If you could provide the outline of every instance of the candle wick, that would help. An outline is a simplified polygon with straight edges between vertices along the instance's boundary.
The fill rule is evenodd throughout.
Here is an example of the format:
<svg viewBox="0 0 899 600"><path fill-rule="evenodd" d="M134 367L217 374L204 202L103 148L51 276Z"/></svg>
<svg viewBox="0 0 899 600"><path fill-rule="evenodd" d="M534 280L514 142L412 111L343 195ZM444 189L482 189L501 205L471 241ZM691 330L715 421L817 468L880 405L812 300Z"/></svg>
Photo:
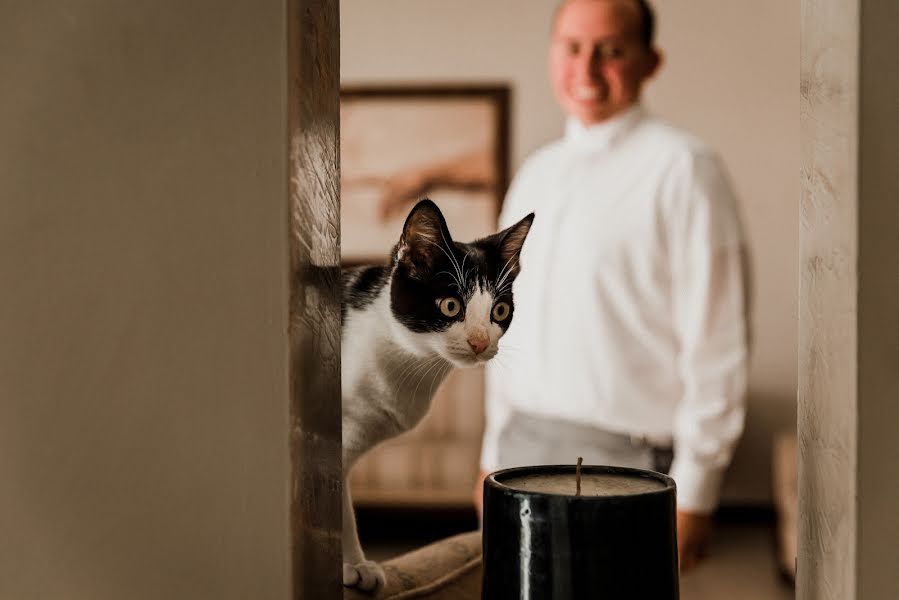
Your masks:
<svg viewBox="0 0 899 600"><path fill-rule="evenodd" d="M578 457L577 461L576 470L576 496L581 496L581 473L582 457Z"/></svg>

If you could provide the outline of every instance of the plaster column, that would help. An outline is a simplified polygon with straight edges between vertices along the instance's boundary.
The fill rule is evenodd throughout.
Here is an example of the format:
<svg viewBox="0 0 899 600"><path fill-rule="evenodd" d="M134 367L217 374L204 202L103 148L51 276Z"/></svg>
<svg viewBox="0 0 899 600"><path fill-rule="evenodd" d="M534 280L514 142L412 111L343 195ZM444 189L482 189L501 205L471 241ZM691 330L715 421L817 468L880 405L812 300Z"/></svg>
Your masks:
<svg viewBox="0 0 899 600"><path fill-rule="evenodd" d="M802 148L799 434L800 442L800 521L797 587L800 600L863 600L899 597L899 570L895 569L899 534L899 479L895 465L899 463L899 327L899 172L894 163L899 151L899 64L899 42L891 29L899 17L899 4L869 0L803 0L802 7L801 108Z"/></svg>

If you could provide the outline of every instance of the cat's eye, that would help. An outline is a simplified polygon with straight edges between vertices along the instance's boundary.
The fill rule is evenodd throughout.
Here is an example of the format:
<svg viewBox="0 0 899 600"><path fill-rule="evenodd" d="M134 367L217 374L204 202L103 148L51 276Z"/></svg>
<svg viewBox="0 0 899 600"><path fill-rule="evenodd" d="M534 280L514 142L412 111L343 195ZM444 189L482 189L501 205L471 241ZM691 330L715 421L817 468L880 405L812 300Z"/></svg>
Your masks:
<svg viewBox="0 0 899 600"><path fill-rule="evenodd" d="M510 313L510 306L505 302L497 302L494 306L492 310L492 318L498 322L503 321L509 317Z"/></svg>
<svg viewBox="0 0 899 600"><path fill-rule="evenodd" d="M439 301L438 306L442 314L450 318L458 316L461 311L462 306L460 301L456 298L448 297L449 298L444 298Z"/></svg>

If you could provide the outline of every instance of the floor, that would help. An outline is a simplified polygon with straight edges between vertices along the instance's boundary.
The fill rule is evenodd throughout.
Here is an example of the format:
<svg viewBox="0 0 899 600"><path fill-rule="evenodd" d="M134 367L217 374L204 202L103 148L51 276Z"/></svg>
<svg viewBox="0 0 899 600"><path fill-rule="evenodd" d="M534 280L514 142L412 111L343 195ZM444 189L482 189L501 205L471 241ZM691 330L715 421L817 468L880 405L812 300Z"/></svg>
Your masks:
<svg viewBox="0 0 899 600"><path fill-rule="evenodd" d="M793 588L779 575L773 557L772 524L767 521L728 519L717 524L708 560L692 573L681 578L681 600L790 600L794 598ZM371 511L359 513L360 535L368 557L374 560L384 560L444 537L477 528L473 516L463 512L444 515L439 518L411 513L396 514Z"/></svg>
<svg viewBox="0 0 899 600"><path fill-rule="evenodd" d="M693 572L681 578L681 600L710 600L714 599L741 600L786 600L794 598L793 588L785 582L777 570L774 562L771 526L767 524L749 523L720 523L716 529L716 536L707 561Z"/></svg>

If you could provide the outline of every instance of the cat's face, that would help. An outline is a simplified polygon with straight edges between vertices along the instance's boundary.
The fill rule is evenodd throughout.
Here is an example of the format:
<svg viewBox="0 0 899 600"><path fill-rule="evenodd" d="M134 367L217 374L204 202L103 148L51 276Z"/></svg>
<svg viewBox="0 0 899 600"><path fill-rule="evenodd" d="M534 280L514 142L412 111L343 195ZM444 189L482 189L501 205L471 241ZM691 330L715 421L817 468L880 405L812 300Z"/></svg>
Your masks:
<svg viewBox="0 0 899 600"><path fill-rule="evenodd" d="M506 230L469 244L452 241L443 216L431 200L423 200L411 211L396 249L396 268L392 275L391 308L395 317L404 327L406 341L421 350L435 352L456 366L463 367L483 363L497 354L499 340L511 324L514 312L512 284L520 269L520 252L533 219L533 213Z"/></svg>

